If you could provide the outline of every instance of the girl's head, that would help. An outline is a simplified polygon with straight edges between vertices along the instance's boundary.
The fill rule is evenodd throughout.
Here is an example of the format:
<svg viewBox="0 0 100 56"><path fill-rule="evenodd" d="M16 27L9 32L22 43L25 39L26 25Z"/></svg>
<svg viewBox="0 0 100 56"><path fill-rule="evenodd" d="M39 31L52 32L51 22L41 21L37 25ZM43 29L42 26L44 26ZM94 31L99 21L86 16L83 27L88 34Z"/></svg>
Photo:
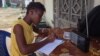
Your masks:
<svg viewBox="0 0 100 56"><path fill-rule="evenodd" d="M35 24L38 24L40 22L43 15L46 10L44 6L45 5L43 5L39 2L30 2L30 3L27 7L27 11L26 15L28 15L32 21L34 25Z"/></svg>

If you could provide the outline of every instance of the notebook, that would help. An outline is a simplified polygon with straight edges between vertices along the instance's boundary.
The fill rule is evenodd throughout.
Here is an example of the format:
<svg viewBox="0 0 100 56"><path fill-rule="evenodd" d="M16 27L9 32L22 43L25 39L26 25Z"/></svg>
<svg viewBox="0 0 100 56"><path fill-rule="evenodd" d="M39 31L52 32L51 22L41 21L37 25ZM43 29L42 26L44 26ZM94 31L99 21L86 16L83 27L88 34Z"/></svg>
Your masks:
<svg viewBox="0 0 100 56"><path fill-rule="evenodd" d="M63 43L64 43L64 41L60 39L55 39L55 41L47 44L35 52L40 52L45 54L48 55L51 53L52 53L52 52L55 48Z"/></svg>

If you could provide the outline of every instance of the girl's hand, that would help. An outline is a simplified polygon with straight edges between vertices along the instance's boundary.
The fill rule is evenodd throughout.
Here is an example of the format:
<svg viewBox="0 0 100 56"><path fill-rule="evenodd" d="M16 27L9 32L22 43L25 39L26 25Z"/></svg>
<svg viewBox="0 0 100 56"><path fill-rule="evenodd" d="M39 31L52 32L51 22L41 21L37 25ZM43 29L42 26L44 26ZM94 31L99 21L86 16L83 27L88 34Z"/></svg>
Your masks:
<svg viewBox="0 0 100 56"><path fill-rule="evenodd" d="M51 33L51 34L47 36L49 37L45 40L49 40L47 41L52 42L56 39L56 35L53 33Z"/></svg>

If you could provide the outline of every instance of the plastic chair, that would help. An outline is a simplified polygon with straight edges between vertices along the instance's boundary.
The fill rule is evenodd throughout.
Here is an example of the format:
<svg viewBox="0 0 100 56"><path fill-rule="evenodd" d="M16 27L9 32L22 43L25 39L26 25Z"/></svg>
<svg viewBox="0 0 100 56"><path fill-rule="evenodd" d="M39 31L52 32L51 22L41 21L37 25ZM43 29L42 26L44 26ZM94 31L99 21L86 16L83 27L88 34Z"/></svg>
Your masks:
<svg viewBox="0 0 100 56"><path fill-rule="evenodd" d="M6 31L0 30L0 56L9 56L6 45L6 38L7 36L10 37L10 33Z"/></svg>

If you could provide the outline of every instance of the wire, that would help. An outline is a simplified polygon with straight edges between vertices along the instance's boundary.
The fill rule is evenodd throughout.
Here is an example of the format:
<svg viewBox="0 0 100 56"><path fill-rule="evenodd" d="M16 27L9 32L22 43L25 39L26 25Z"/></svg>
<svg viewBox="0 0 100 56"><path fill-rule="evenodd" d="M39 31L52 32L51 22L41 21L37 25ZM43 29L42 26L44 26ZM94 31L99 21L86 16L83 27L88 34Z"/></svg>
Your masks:
<svg viewBox="0 0 100 56"><path fill-rule="evenodd" d="M87 32L86 30L87 34L87 37L89 37L89 33L88 29L89 31L88 23L87 12L88 14L87 9L87 1L85 0L85 4L86 16L86 28Z"/></svg>

